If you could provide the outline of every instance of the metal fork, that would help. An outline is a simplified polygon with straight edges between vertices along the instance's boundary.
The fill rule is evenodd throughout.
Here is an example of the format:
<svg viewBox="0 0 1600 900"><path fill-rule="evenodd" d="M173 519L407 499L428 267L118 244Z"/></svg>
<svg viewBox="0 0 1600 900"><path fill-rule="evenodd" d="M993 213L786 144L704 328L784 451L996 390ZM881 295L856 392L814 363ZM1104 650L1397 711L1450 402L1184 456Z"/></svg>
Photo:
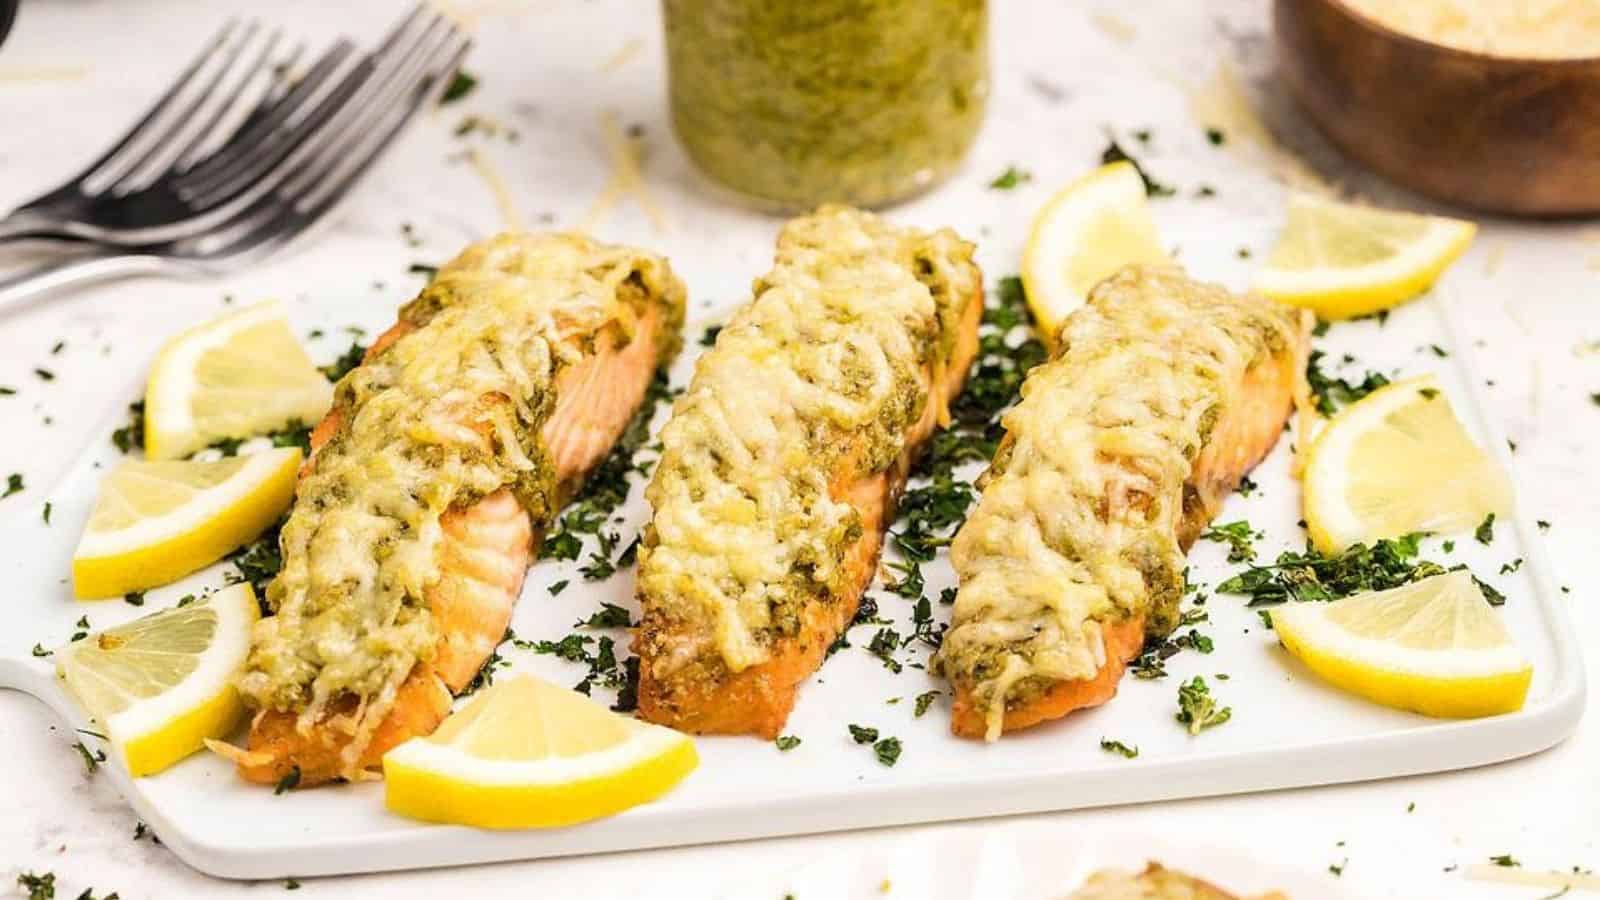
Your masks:
<svg viewBox="0 0 1600 900"><path fill-rule="evenodd" d="M134 274L211 275L229 272L257 261L301 236L343 198L417 112L441 92L470 46L470 40L442 15L417 10L396 28L381 51L366 61L369 72L349 88L349 96L262 175L250 200L200 232L119 247L102 246L69 259L49 263L0 282L0 309L40 294L91 281ZM222 176L212 172L207 185Z"/></svg>
<svg viewBox="0 0 1600 900"><path fill-rule="evenodd" d="M132 246L195 234L235 212L272 185L260 182L289 152L340 108L373 70L370 58L350 58L355 46L345 39L333 44L303 76L291 83L288 74L303 52L303 44L273 63L273 51L282 36L278 31L257 43L260 26L253 22L243 28L230 21L185 70L164 96L106 153L69 181L20 207L0 223L0 240L56 237ZM374 56L382 59L423 15L421 5L391 31ZM255 195L245 196L246 186L256 187Z"/></svg>

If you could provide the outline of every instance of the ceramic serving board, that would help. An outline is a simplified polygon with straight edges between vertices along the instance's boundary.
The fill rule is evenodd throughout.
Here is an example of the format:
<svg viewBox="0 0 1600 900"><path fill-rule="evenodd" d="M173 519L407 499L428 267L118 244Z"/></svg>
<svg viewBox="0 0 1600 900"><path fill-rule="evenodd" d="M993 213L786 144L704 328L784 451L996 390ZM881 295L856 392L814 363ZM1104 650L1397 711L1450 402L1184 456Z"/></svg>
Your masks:
<svg viewBox="0 0 1600 900"><path fill-rule="evenodd" d="M1433 538L1424 543L1425 557L1468 565L1508 597L1502 616L1536 669L1528 705L1517 714L1472 721L1437 721L1372 705L1323 686L1284 652L1241 597L1215 594L1211 587L1240 567L1226 562L1222 545L1201 541L1191 554L1191 577L1208 596L1210 655L1187 650L1167 661L1167 678L1125 679L1113 703L988 745L949 736L947 695L917 718L913 698L944 686L923 671L926 650L914 645L895 654L903 669L895 674L865 649L875 629L862 625L806 686L785 732L802 740L788 753L753 738L700 738L701 767L667 798L604 821L550 831L495 832L415 823L385 812L380 782L281 794L240 782L223 760L202 752L158 776L133 781L114 763L101 767L138 813L182 860L210 874L238 878L321 875L564 855L1149 801L1381 778L1475 766L1538 752L1568 736L1582 711L1584 682L1562 595L1553 585L1526 514L1501 522L1492 545L1459 535L1450 554ZM225 583L227 563L147 595L145 606L72 600L68 579L70 558L102 473L121 458L108 440L96 440L49 495L53 513L47 525L33 508L0 523L0 579L9 595L0 610L0 684L37 696L77 729L90 726L32 647L62 645L83 615L98 629L171 605L181 596ZM1484 418L1470 348L1457 341L1447 288L1390 315L1389 319L1341 324L1316 341L1334 364L1348 351L1357 377L1366 366L1393 375L1435 372L1478 440L1504 458L1506 443ZM751 218L743 229L657 240L687 277L695 296L687 349L672 371L675 385L689 378L701 328L724 317L742 293L736 286L766 268L776 221ZM513 626L521 638L558 640L605 601L635 610L629 570L597 583L584 582L576 562L542 561L532 569ZM1303 545L1298 484L1290 477L1290 434L1252 477L1259 489L1229 500L1218 521L1247 518L1267 536L1257 544L1263 558ZM1267 244L1271 222L1243 218L1222 237L1213 222L1168 215L1161 227L1196 274L1240 285L1248 272L1235 247ZM392 315L393 305L319 298L317 303L290 303L297 327L330 331L356 323L373 333ZM1198 673L1232 712L1232 721L1192 737L1174 721L1177 685ZM584 674L580 666L505 646L510 671L527 670L570 685ZM888 768L846 732L852 722L901 739L904 753ZM990 277L1009 271L1020 232L980 240ZM637 480L616 528L625 546L647 515ZM912 605L873 586L881 611L907 635ZM929 597L951 582L943 559L925 568ZM1140 747L1132 760L1101 750L1102 737ZM939 222L925 207L895 214L900 220ZM548 586L565 579L571 585L554 597ZM608 632L621 650L626 632ZM130 373L130 399L140 387Z"/></svg>

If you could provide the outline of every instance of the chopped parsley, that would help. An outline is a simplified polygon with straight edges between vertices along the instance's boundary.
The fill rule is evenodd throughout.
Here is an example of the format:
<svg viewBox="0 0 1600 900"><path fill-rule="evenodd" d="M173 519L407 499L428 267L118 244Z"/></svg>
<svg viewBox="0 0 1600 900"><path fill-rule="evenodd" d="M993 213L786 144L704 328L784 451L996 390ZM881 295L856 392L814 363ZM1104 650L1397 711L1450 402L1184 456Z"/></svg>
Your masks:
<svg viewBox="0 0 1600 900"><path fill-rule="evenodd" d="M888 737L877 741L873 745L875 756L881 764L891 767L895 765L901 755L902 749L901 741L895 737Z"/></svg>
<svg viewBox="0 0 1600 900"><path fill-rule="evenodd" d="M21 473L12 473L7 476L5 489L0 495L0 499L4 499L22 491L25 489L23 477Z"/></svg>
<svg viewBox="0 0 1600 900"><path fill-rule="evenodd" d="M578 621L574 627L606 628L625 628L633 625L629 611L625 608L609 602L603 602L601 610L592 614L585 620Z"/></svg>
<svg viewBox="0 0 1600 900"><path fill-rule="evenodd" d="M1509 868L1514 867L1520 867L1521 863L1508 853L1489 857L1489 862L1496 866Z"/></svg>
<svg viewBox="0 0 1600 900"><path fill-rule="evenodd" d="M31 651L31 656L38 658L45 658L51 656L54 652L44 648L41 643L36 642Z"/></svg>
<svg viewBox="0 0 1600 900"><path fill-rule="evenodd" d="M274 795L281 795L297 787L300 783L302 775L299 765L293 765L289 772L279 779L274 788Z"/></svg>
<svg viewBox="0 0 1600 900"><path fill-rule="evenodd" d="M55 875L52 871L41 874L29 872L24 872L17 877L17 886L26 892L27 900L55 900Z"/></svg>
<svg viewBox="0 0 1600 900"><path fill-rule="evenodd" d="M990 181L988 187L995 190L1011 190L1024 183L1031 182L1032 174L1013 165L1008 167L1002 174Z"/></svg>
<svg viewBox="0 0 1600 900"><path fill-rule="evenodd" d="M914 718L920 718L925 714L939 695L940 691L934 690L920 694L915 698L914 705Z"/></svg>
<svg viewBox="0 0 1600 900"><path fill-rule="evenodd" d="M1371 546L1356 544L1336 556L1328 557L1309 547L1302 553L1286 550L1271 564L1253 565L1220 583L1216 589L1221 593L1248 595L1251 607L1290 601L1320 601L1338 599L1352 594L1393 588L1448 571L1437 563L1418 559L1421 533L1414 533L1395 539L1380 539Z"/></svg>
<svg viewBox="0 0 1600 900"><path fill-rule="evenodd" d="M463 99L475 90L478 84L478 78L464 69L458 69L454 74L452 79L440 98L440 104L449 104Z"/></svg>
<svg viewBox="0 0 1600 900"><path fill-rule="evenodd" d="M359 366L363 360L368 348L358 341L353 340L348 348L330 364L319 367L324 376L331 382L337 382L352 370Z"/></svg>
<svg viewBox="0 0 1600 900"><path fill-rule="evenodd" d="M1326 355L1320 350L1312 350L1309 357L1306 370L1307 382L1315 401L1317 410L1324 416L1331 416L1344 406L1354 402L1389 383L1389 379L1380 373L1368 370L1361 381L1354 382L1327 374L1321 368L1321 362ZM1345 357L1346 362L1352 362L1353 358Z"/></svg>
<svg viewBox="0 0 1600 900"><path fill-rule="evenodd" d="M89 631L92 627L86 615L82 615L74 624L75 631L69 636L69 642L76 642L85 639L88 635Z"/></svg>
<svg viewBox="0 0 1600 900"><path fill-rule="evenodd" d="M713 347L723 327L722 325L712 325L705 328L698 341L701 347Z"/></svg>
<svg viewBox="0 0 1600 900"><path fill-rule="evenodd" d="M251 584L259 603L263 604L263 615L271 613L265 607L267 586L282 568L283 563L279 541L279 534L286 520L286 515L254 540L230 554L228 558L238 572L229 576L231 583L246 582Z"/></svg>
<svg viewBox="0 0 1600 900"><path fill-rule="evenodd" d="M879 731L875 728L851 724L847 726L850 734L855 743L860 744L867 744L876 742L879 738Z"/></svg>
<svg viewBox="0 0 1600 900"><path fill-rule="evenodd" d="M1495 520L1495 514L1491 512L1487 514L1485 518L1474 531L1474 536L1477 541L1482 544L1487 545L1491 544L1494 538L1494 533L1493 528Z"/></svg>
<svg viewBox="0 0 1600 900"><path fill-rule="evenodd" d="M1105 738L1101 738L1099 743L1102 750L1107 752L1115 753L1129 760L1139 756L1139 748L1135 745L1129 745L1121 741Z"/></svg>
<svg viewBox="0 0 1600 900"><path fill-rule="evenodd" d="M124 594L123 600L131 606L140 607L144 606L146 591L132 591Z"/></svg>
<svg viewBox="0 0 1600 900"><path fill-rule="evenodd" d="M602 529L608 518L628 497L632 487L630 476L635 473L642 476L648 474L648 464L635 459L649 438L649 425L660 405L673 396L664 371L657 370L638 411L607 455L594 469L581 492L562 517L559 526L546 537L541 548L541 556L567 560L577 560L583 551L583 535L595 536L599 552L591 551L590 559L579 571L586 580L595 581L610 577L618 568L630 567L637 552L636 544L629 544L615 563L609 558L618 541L618 535Z"/></svg>
<svg viewBox="0 0 1600 900"><path fill-rule="evenodd" d="M99 765L107 760L106 753L102 750L91 750L79 739L73 746L82 758L88 774L92 774L98 769Z"/></svg>
<svg viewBox="0 0 1600 900"><path fill-rule="evenodd" d="M42 368L35 368L33 371L41 380L49 382L55 380L56 376L52 371Z"/></svg>
<svg viewBox="0 0 1600 900"><path fill-rule="evenodd" d="M144 441L144 417L145 403L140 400L128 404L129 420L127 424L114 430L111 437L112 443L120 452L125 454L137 448L142 448Z"/></svg>
<svg viewBox="0 0 1600 900"><path fill-rule="evenodd" d="M1231 717L1231 707L1218 708L1216 700L1211 694L1208 686L1202 676L1196 676L1178 688L1178 711L1175 716L1177 722L1186 725L1189 735L1197 735L1204 729L1226 723Z"/></svg>
<svg viewBox="0 0 1600 900"><path fill-rule="evenodd" d="M418 262L413 262L408 267L407 271L411 274L418 274L427 276L430 281L435 277L438 271L439 267L436 265Z"/></svg>
<svg viewBox="0 0 1600 900"><path fill-rule="evenodd" d="M780 752L788 752L799 746L802 742L802 739L793 735L782 735L775 739L774 744Z"/></svg>
<svg viewBox="0 0 1600 900"><path fill-rule="evenodd" d="M1150 175L1137 159L1127 154L1113 137L1100 157L1102 165L1123 161L1131 163L1143 182L1147 197L1167 197L1177 193L1174 188L1160 182Z"/></svg>
<svg viewBox="0 0 1600 900"><path fill-rule="evenodd" d="M552 596L559 595L569 584L571 580L563 579L549 585L547 589L548 593Z"/></svg>
<svg viewBox="0 0 1600 900"><path fill-rule="evenodd" d="M1207 127L1205 130L1206 137L1209 143L1214 146L1222 146L1226 141L1226 135L1221 129L1214 127Z"/></svg>
<svg viewBox="0 0 1600 900"><path fill-rule="evenodd" d="M1200 534L1200 538L1228 545L1229 549L1227 558L1229 562L1250 562L1257 556L1252 542L1265 536L1254 530L1246 519L1233 522L1210 526Z"/></svg>
<svg viewBox="0 0 1600 900"><path fill-rule="evenodd" d="M46 501L43 506L41 513L42 520L45 525L49 525L51 521L52 509L53 509L51 501Z"/></svg>

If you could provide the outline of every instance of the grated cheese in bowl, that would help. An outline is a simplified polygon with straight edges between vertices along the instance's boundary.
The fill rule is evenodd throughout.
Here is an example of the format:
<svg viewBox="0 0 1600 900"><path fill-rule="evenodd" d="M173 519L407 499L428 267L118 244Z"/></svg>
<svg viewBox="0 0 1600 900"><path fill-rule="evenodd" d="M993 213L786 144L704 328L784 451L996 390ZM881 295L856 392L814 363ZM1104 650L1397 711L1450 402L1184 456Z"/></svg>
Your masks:
<svg viewBox="0 0 1600 900"><path fill-rule="evenodd" d="M1506 57L1554 59L1600 57L1600 3L1588 0L1377 0L1343 0L1348 7L1386 27L1426 41L1459 49Z"/></svg>

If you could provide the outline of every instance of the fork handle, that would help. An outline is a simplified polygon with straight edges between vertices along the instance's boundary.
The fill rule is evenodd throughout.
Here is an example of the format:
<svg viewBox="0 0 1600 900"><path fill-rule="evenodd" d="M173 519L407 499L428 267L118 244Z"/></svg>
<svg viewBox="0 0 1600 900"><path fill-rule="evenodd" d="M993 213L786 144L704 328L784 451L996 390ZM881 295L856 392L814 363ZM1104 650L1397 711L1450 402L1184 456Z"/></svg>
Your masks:
<svg viewBox="0 0 1600 900"><path fill-rule="evenodd" d="M47 262L10 276L0 276L0 312L5 312L29 300L74 286L107 279L138 274L154 274L167 271L166 261L159 257L146 254L100 252Z"/></svg>

